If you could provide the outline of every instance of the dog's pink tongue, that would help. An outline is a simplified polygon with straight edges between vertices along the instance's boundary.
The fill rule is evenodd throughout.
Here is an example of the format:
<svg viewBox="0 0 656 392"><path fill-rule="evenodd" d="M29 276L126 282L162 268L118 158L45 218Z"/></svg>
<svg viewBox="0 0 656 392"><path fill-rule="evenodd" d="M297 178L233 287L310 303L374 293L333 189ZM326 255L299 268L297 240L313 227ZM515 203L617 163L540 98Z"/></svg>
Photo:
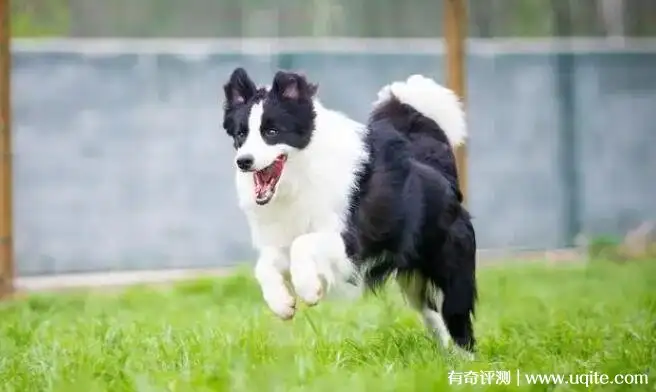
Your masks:
<svg viewBox="0 0 656 392"><path fill-rule="evenodd" d="M264 173L260 172L256 172L254 175L255 188L254 190L257 198L258 197L262 197L265 193L268 187L267 185L268 177Z"/></svg>

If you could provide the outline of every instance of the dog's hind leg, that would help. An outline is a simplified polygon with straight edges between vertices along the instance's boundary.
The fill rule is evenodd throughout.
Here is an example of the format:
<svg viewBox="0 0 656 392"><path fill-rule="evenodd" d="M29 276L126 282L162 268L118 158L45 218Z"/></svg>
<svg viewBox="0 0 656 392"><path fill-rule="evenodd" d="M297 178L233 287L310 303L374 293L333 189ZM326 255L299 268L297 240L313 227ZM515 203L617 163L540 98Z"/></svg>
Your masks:
<svg viewBox="0 0 656 392"><path fill-rule="evenodd" d="M473 303L475 295L474 283L465 276L461 276L452 280L444 289L444 300L442 308L442 312L447 328L455 343L461 348L469 352L473 352L476 344L471 316L473 311Z"/></svg>
<svg viewBox="0 0 656 392"><path fill-rule="evenodd" d="M449 239L443 248L441 256L443 260L449 260L449 268L445 272L440 287L445 295L441 310L445 322L451 336L458 347L471 353L475 351L476 342L474 334L473 319L477 299L476 268L476 247L473 228L471 222L461 219L455 223Z"/></svg>
<svg viewBox="0 0 656 392"><path fill-rule="evenodd" d="M437 302L441 300L441 296L437 293L433 293L426 279L418 273L403 273L397 275L396 280L410 306L421 313L425 325L446 350L449 346L451 341L450 334L439 310Z"/></svg>

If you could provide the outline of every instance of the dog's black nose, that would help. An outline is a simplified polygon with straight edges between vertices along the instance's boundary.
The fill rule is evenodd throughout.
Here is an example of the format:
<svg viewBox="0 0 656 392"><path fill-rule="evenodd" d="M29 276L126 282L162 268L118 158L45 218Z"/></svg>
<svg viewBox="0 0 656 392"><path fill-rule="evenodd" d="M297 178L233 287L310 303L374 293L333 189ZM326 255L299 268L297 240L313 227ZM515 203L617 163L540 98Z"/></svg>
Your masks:
<svg viewBox="0 0 656 392"><path fill-rule="evenodd" d="M247 155L243 155L238 157L236 160L237 166L243 171L245 171L250 170L253 165L254 161L254 157L252 155L248 154Z"/></svg>

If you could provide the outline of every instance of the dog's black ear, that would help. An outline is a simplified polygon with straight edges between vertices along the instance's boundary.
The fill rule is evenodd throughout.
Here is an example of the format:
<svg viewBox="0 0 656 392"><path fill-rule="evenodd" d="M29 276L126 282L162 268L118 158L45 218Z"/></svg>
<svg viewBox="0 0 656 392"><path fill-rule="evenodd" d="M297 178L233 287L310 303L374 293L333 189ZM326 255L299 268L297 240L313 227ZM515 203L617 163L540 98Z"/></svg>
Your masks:
<svg viewBox="0 0 656 392"><path fill-rule="evenodd" d="M293 72L279 71L275 74L271 89L273 93L282 98L298 101L299 100L309 100L315 95L318 89L318 85L309 82L304 75Z"/></svg>
<svg viewBox="0 0 656 392"><path fill-rule="evenodd" d="M245 69L238 67L232 73L228 81L224 86L225 100L225 106L228 107L244 103L254 96L257 92L257 88L254 82L250 78Z"/></svg>

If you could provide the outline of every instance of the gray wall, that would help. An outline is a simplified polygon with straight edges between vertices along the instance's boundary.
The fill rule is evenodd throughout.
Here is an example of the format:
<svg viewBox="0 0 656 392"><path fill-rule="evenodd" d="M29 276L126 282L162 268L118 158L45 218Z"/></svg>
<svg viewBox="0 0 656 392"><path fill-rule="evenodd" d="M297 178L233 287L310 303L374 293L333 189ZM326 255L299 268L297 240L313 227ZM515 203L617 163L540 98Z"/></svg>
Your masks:
<svg viewBox="0 0 656 392"><path fill-rule="evenodd" d="M443 80L444 53L430 54L428 49L379 54L365 45L361 52L297 52L249 54L208 49L192 55L173 51L156 43L141 45L121 41L110 50L93 40L77 46L72 40L67 47L15 44L13 82L15 170L15 230L18 270L21 275L76 271L219 266L253 259L248 230L234 199L231 144L221 129L221 85L234 66L244 66L260 83L268 83L277 67L302 69L321 84L320 95L326 104L363 121L377 90L387 82L421 72ZM597 45L582 51L562 48L486 44L471 45L468 61L468 98L470 133L470 202L481 247L553 248L568 245L576 232L618 234L642 220L656 218L656 50L656 44L620 51Z"/></svg>

